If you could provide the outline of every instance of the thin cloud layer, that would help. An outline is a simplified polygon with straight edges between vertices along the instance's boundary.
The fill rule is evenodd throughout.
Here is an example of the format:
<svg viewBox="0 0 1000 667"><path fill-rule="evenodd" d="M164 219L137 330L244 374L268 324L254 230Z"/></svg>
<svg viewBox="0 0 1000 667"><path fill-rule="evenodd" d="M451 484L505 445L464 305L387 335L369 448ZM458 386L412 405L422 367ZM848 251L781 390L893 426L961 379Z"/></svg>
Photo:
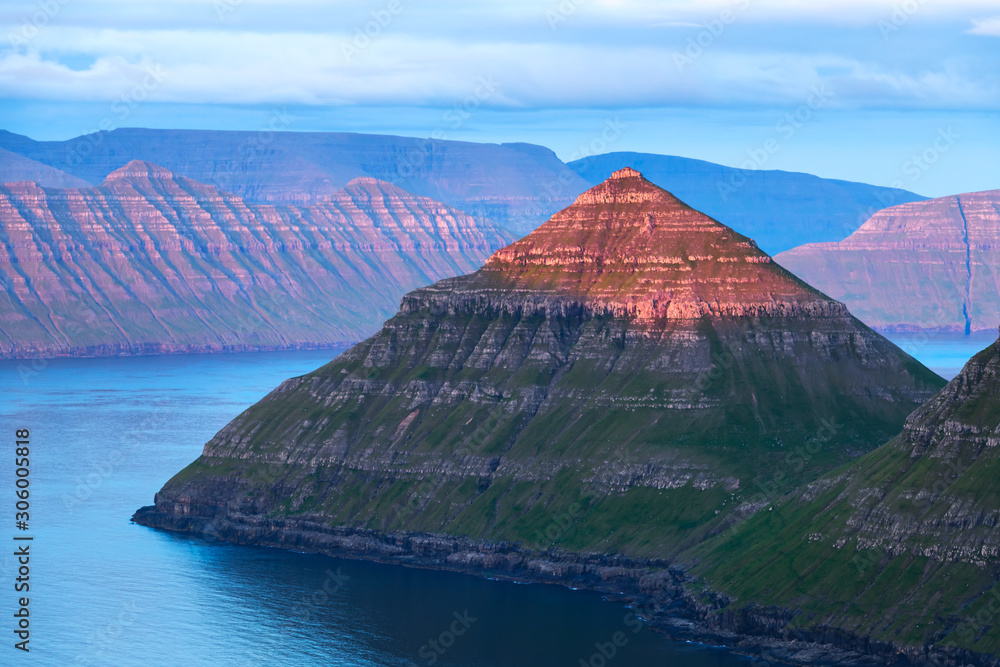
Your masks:
<svg viewBox="0 0 1000 667"><path fill-rule="evenodd" d="M224 28L171 30L68 27L52 23L0 56L0 93L4 98L77 101L113 100L130 91L153 68L162 73L162 82L144 94L153 101L195 103L354 105L358 104L449 105L468 96L483 79L496 82L495 91L482 103L499 108L624 108L670 106L786 105L802 101L819 85L832 92L833 106L843 108L919 108L996 109L1000 104L997 57L978 45L951 51L948 60L931 53L925 59L899 60L886 45L886 57L871 57L868 42L884 41L874 26L868 26L863 47L832 50L820 27L811 37L821 48L786 40L774 47L752 43L758 27L741 25L737 10L704 23L641 28L628 45L618 32L600 41L549 38L543 33L531 39L428 37L404 30L402 8L394 15L387 9L351 32L267 32ZM953 41L978 40L955 25ZM975 24L976 34L987 34L995 25L985 21ZM922 39L925 28L911 25L912 39ZM859 29L838 28L849 36Z"/></svg>

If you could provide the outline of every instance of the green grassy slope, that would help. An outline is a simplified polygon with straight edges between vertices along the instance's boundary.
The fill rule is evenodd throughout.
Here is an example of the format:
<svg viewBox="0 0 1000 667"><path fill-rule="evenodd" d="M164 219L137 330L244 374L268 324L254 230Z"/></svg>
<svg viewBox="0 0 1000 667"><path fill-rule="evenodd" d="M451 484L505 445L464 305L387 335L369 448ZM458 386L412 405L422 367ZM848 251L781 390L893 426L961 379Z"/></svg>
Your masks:
<svg viewBox="0 0 1000 667"><path fill-rule="evenodd" d="M801 627L832 627L912 646L954 646L993 655L1000 653L1000 530L1000 351L995 344L975 357L948 387L912 415L901 435L855 462L839 468L735 528L717 536L685 556L710 586L735 598L725 611L733 612L750 604L781 607L798 612L791 624Z"/></svg>

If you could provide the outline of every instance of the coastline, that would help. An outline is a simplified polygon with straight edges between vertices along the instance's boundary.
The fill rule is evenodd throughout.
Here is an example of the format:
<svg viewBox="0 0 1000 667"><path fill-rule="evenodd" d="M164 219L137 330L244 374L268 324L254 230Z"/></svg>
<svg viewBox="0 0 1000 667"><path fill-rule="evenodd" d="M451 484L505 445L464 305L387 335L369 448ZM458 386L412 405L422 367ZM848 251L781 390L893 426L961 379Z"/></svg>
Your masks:
<svg viewBox="0 0 1000 667"><path fill-rule="evenodd" d="M634 608L653 630L674 640L719 647L775 665L878 666L999 667L1000 659L963 650L948 651L935 647L902 646L848 633L836 628L801 630L786 627L796 612L783 609L750 607L735 611L721 611L729 601L726 596L706 591L697 597L688 587L695 581L684 569L664 560L636 559L610 554L528 550L515 543L471 540L453 536L403 532L387 533L352 527L329 527L322 516L304 516L293 519L269 519L258 516L209 517L159 512L155 505L138 509L130 520L139 525L243 545L270 547L433 570L441 570L524 583L551 584L598 592Z"/></svg>

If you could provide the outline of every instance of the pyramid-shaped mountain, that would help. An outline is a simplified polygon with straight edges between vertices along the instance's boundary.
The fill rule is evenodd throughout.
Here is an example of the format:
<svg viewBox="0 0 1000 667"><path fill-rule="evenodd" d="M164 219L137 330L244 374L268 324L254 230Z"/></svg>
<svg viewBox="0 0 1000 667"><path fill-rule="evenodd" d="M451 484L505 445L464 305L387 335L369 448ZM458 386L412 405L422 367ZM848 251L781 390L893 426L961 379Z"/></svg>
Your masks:
<svg viewBox="0 0 1000 667"><path fill-rule="evenodd" d="M874 448L899 431L909 413L944 385L944 381L852 317L845 309L771 262L751 241L689 207L628 168L590 190L527 237L496 252L481 270L411 292L380 332L309 375L288 380L215 435L197 461L173 478L135 519L144 524L183 530L211 528L226 539L368 553L402 560L419 541L413 533L519 543L526 549L554 548L667 558L796 486Z"/></svg>
<svg viewBox="0 0 1000 667"><path fill-rule="evenodd" d="M977 355L947 387L913 413L898 436L849 466L810 483L773 508L699 548L703 564L698 569L713 587L729 595L726 618L752 620L754 626L782 633L791 617L800 631L851 642L860 637L882 649L887 665L907 654L917 664L997 665L1000 658L1000 633L996 632L1000 601L1000 485L1000 341Z"/></svg>
<svg viewBox="0 0 1000 667"><path fill-rule="evenodd" d="M543 307L555 304L578 304L591 313L602 313L651 324L710 316L785 316L804 313L844 316L843 306L821 295L778 266L749 239L684 204L668 192L646 181L636 170L626 168L614 173L608 180L581 195L572 206L560 212L523 239L495 253L477 274L439 283L423 294L441 294L447 302L473 295L503 302L524 298Z"/></svg>

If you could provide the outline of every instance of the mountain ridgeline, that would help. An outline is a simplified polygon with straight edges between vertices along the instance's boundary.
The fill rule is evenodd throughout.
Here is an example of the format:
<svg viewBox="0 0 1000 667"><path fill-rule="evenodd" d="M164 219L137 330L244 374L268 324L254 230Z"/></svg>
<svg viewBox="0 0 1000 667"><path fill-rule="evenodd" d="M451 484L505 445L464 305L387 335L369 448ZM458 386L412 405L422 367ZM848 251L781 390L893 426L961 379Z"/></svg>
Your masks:
<svg viewBox="0 0 1000 667"><path fill-rule="evenodd" d="M614 171L628 165L641 171L650 181L672 193L690 205L756 241L762 249L772 255L806 243L837 242L848 236L876 211L891 206L926 199L920 195L901 189L819 177L809 174L757 168L741 169L685 157L627 152L617 152L583 158L569 163L569 167L590 183L602 182Z"/></svg>
<svg viewBox="0 0 1000 667"><path fill-rule="evenodd" d="M873 449L899 431L907 415L942 387L945 382L850 315L844 306L809 287L770 260L752 241L682 203L629 168L586 192L528 236L494 253L479 271L410 292L381 331L313 373L287 381L220 431L197 460L173 478L133 519L143 525L207 533L237 542L275 545L456 569L549 577L586 575L618 586L635 573L661 572L674 558L808 481Z"/></svg>
<svg viewBox="0 0 1000 667"><path fill-rule="evenodd" d="M31 182L9 183L0 187L0 357L79 356L328 347L353 342L375 331L406 291L441 278L474 270L497 248L512 240L509 232L493 224L371 178L356 179L341 190L307 205L248 204L237 196L177 175L157 165L135 161L110 174L99 188L49 189Z"/></svg>
<svg viewBox="0 0 1000 667"><path fill-rule="evenodd" d="M293 126L293 118L277 113L266 129L255 131L166 130L124 128L81 136L65 141L39 141L0 130L1 148L62 173L65 179L79 179L96 186L110 173L132 159L158 164L181 176L210 185L255 204L305 204L334 195L355 178L373 178L393 184L414 195L434 199L473 216L499 222L521 235L535 227L589 186L545 147L522 143L492 144L371 134L279 131ZM0 173L6 158L0 153Z"/></svg>
<svg viewBox="0 0 1000 667"><path fill-rule="evenodd" d="M906 190L818 177L808 174L761 169L739 169L685 157L623 152L589 156L564 165L549 148L525 143L490 144L369 134L275 131L294 128L293 119L277 113L271 126L261 131L162 130L123 128L81 136L65 141L39 141L0 130L0 173L5 181L35 180L45 187L77 187L100 184L107 175L132 159L161 165L177 174L238 195L247 203L302 204L336 192L354 178L369 177L388 182L418 196L435 199L476 217L489 218L522 237L571 202L584 190L607 179L613 171L629 166L639 168L651 182L672 192L687 203L755 240L770 255L806 243L839 241L858 228L872 213L885 207L925 199Z"/></svg>

